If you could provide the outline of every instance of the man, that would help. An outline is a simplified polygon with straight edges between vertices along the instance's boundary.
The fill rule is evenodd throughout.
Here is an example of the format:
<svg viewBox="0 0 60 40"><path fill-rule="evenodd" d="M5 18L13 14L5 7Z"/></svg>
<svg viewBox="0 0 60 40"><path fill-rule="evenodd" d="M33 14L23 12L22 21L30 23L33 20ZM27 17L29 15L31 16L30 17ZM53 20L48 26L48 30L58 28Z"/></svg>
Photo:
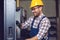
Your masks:
<svg viewBox="0 0 60 40"><path fill-rule="evenodd" d="M42 0L32 0L31 5L30 7L34 16L30 17L25 23L22 23L22 27L20 28L24 29L28 27L28 25L31 29L29 34L30 36L30 38L25 39L28 40L47 40L47 34L50 27L50 22L48 18L43 14L42 9L44 4L43 4Z"/></svg>

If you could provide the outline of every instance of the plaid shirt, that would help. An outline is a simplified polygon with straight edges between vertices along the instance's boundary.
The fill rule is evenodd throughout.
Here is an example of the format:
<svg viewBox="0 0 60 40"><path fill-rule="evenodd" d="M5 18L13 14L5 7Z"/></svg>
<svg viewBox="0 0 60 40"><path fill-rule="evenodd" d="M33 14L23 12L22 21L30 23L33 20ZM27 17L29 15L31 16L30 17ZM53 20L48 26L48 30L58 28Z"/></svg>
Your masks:
<svg viewBox="0 0 60 40"><path fill-rule="evenodd" d="M45 35L48 31L48 30L50 27L51 26L50 23L49 19L46 17L41 21L41 22L39 26L39 31L37 35L35 35L39 38L37 39L43 39L41 38L45 37ZM28 27L31 27L31 24L33 20L34 16L32 17L30 17L24 24L23 22L23 27L21 28L25 28L24 29ZM37 27L39 23L39 22L43 16L45 16L42 12L42 14L36 18L32 27L34 28L38 28Z"/></svg>

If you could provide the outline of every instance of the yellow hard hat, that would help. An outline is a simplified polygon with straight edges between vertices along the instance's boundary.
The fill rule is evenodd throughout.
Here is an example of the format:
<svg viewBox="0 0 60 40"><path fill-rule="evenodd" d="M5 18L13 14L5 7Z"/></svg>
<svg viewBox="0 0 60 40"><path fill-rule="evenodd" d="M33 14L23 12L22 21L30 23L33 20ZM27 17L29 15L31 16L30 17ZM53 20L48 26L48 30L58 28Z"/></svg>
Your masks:
<svg viewBox="0 0 60 40"><path fill-rule="evenodd" d="M42 1L43 0L32 0L30 7L31 8L38 5L42 5L43 6L44 5Z"/></svg>

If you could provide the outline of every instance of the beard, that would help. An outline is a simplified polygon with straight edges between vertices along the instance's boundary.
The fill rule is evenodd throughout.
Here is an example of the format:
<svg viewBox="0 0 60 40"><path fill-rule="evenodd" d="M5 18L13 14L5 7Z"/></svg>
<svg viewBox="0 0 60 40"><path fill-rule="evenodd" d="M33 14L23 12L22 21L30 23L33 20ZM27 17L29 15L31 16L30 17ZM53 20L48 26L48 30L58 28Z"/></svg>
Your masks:
<svg viewBox="0 0 60 40"><path fill-rule="evenodd" d="M41 13L38 13L34 14L34 17L38 17L40 14Z"/></svg>

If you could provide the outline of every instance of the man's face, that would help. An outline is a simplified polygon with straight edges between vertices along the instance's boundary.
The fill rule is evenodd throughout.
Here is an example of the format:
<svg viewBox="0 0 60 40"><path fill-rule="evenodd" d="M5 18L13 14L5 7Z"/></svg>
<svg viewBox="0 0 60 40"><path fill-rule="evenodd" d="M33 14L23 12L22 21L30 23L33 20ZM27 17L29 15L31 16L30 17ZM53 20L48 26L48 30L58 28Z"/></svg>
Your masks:
<svg viewBox="0 0 60 40"><path fill-rule="evenodd" d="M36 6L32 8L32 12L34 16L39 16L41 12L42 8L43 7L40 7Z"/></svg>

